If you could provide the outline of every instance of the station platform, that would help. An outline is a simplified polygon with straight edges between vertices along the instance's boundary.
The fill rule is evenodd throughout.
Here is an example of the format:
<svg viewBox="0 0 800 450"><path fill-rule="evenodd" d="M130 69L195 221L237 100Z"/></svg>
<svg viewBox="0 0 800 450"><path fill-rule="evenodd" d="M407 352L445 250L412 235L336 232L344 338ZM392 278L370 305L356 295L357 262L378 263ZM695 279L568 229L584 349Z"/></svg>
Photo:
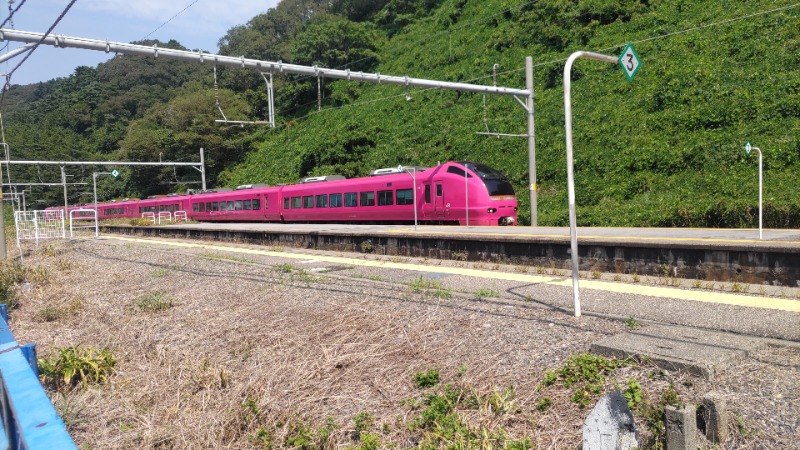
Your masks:
<svg viewBox="0 0 800 450"><path fill-rule="evenodd" d="M160 237L173 237L254 243L273 246L289 246L329 250L476 261L511 263L563 269L571 269L569 227L485 227L325 224L241 223L186 223L143 227L108 225L102 227L103 232ZM580 270L672 277L714 281L732 281L798 287L800 283L800 230L764 229L760 240L758 229L640 228L579 227L577 231Z"/></svg>

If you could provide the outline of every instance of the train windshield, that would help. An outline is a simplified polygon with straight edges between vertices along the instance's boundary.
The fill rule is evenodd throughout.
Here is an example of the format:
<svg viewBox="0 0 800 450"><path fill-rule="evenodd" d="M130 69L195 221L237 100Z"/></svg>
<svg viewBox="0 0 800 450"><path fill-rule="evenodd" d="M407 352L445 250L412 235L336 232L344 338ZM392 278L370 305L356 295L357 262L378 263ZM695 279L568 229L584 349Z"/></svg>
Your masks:
<svg viewBox="0 0 800 450"><path fill-rule="evenodd" d="M513 187L502 172L495 169L484 164L469 162L458 162L475 173L484 181L490 196L500 196L515 195Z"/></svg>
<svg viewBox="0 0 800 450"><path fill-rule="evenodd" d="M483 164L470 162L460 162L458 163L466 167L474 172L480 177L485 180L490 179L505 179L505 175L501 172L495 169Z"/></svg>

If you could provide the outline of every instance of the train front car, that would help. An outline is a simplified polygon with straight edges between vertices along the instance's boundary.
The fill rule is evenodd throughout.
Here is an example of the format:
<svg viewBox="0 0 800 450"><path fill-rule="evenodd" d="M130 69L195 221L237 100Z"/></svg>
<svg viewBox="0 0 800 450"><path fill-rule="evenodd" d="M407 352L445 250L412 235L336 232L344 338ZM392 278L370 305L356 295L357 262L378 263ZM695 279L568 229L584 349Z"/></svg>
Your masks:
<svg viewBox="0 0 800 450"><path fill-rule="evenodd" d="M426 205L431 205L433 214L441 218L443 222L456 222L460 225L479 226L501 226L516 225L518 203L513 187L503 173L484 164L469 162L451 162L437 167L430 179L430 184L426 184L424 194Z"/></svg>

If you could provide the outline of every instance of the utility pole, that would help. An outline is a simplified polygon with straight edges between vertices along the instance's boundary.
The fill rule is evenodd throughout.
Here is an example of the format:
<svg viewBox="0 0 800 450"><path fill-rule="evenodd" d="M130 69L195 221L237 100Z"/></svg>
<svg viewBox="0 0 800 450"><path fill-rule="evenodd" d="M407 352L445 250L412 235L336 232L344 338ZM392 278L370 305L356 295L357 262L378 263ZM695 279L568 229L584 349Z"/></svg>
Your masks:
<svg viewBox="0 0 800 450"><path fill-rule="evenodd" d="M538 190L536 170L536 163L534 119L534 91L533 68L532 57L526 57L525 63L526 71L526 87L529 92L526 103L527 119L527 131L530 192L531 226L535 227L538 226Z"/></svg>
<svg viewBox="0 0 800 450"><path fill-rule="evenodd" d="M2 195L3 197L2 188L2 174L0 171L0 260L5 260L7 256L6 245L5 217L4 211L5 211L2 201Z"/></svg>
<svg viewBox="0 0 800 450"><path fill-rule="evenodd" d="M67 186L66 181L66 177L65 168L62 164L60 167L63 187L64 199L64 217L66 217L68 206Z"/></svg>

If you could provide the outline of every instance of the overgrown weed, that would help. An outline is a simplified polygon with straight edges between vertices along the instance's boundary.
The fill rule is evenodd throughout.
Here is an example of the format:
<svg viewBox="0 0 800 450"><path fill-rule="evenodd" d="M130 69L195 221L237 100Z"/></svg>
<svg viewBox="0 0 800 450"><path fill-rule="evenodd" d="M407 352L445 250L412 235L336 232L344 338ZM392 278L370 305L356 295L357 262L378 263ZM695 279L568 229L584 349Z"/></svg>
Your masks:
<svg viewBox="0 0 800 450"><path fill-rule="evenodd" d="M139 295L134 301L135 308L141 311L148 312L158 312L166 310L174 306L174 300L164 292L157 291L155 292L149 292Z"/></svg>
<svg viewBox="0 0 800 450"><path fill-rule="evenodd" d="M54 349L54 354L49 358L39 358L38 362L40 374L43 384L50 386L60 391L68 391L79 385L85 387L91 384L100 384L108 382L108 377L116 373L117 360L109 349L105 347L99 349L92 347L83 347L79 345Z"/></svg>

